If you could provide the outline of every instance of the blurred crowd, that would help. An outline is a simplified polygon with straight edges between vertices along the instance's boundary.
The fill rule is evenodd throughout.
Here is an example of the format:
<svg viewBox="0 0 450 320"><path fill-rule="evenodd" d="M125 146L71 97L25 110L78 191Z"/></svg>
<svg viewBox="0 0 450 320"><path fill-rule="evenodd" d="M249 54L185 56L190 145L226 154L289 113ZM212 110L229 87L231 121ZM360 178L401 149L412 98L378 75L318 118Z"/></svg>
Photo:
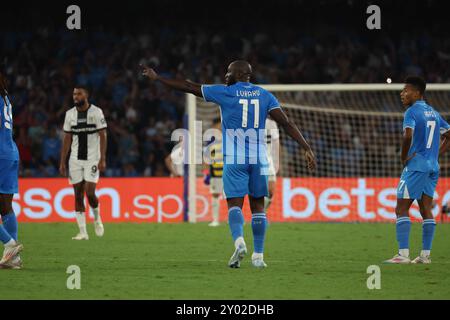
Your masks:
<svg viewBox="0 0 450 320"><path fill-rule="evenodd" d="M185 97L158 84L150 85L140 74L138 64L147 63L165 76L185 78L202 83L222 83L228 62L238 58L247 59L254 67L254 82L262 84L267 83L362 83L385 82L388 75L396 82L408 74L420 74L429 82L450 82L450 38L423 33L413 37L406 34L396 38L385 35L368 39L353 33L324 27L305 33L288 27L269 31L248 30L244 32L231 28L226 31L197 27L175 28L165 25L140 32L108 31L99 28L88 33L82 32L52 31L42 28L29 32L0 32L0 47L8 59L7 74L10 82L9 87L14 107L15 138L18 145L22 161L20 175L26 177L57 176L64 114L72 105L72 91L75 84L85 85L90 88L90 102L102 108L108 123L108 169L105 176L165 176L170 174L163 161L174 145L170 140L171 131L182 126L185 108Z"/></svg>

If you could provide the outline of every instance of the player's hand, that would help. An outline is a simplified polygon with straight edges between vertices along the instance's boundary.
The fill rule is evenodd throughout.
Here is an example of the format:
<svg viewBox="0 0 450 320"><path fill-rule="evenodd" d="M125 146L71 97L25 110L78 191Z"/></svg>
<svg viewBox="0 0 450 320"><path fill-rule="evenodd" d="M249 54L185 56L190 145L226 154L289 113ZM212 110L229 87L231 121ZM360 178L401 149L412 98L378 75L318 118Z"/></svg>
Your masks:
<svg viewBox="0 0 450 320"><path fill-rule="evenodd" d="M313 149L307 149L305 152L305 157L307 162L307 166L310 171L314 171L316 167L316 161L315 156L312 150Z"/></svg>
<svg viewBox="0 0 450 320"><path fill-rule="evenodd" d="M413 153L413 154L409 156L406 160L402 161L403 167L405 167L408 161L412 159L412 158L416 156L416 152Z"/></svg>
<svg viewBox="0 0 450 320"><path fill-rule="evenodd" d="M98 168L100 172L104 172L106 168L106 161L104 159L100 159L100 160L98 164Z"/></svg>
<svg viewBox="0 0 450 320"><path fill-rule="evenodd" d="M157 80L158 74L151 68L141 64L140 66L142 71L142 75L148 78L152 81L153 81Z"/></svg>
<svg viewBox="0 0 450 320"><path fill-rule="evenodd" d="M61 176L66 177L67 177L67 170L66 165L65 163L61 163L59 168L59 172Z"/></svg>

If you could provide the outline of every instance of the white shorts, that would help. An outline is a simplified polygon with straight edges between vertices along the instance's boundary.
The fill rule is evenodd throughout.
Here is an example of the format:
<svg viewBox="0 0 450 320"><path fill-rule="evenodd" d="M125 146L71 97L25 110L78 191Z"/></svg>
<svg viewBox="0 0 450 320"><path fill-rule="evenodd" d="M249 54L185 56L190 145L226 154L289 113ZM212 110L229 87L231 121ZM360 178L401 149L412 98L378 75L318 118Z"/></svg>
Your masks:
<svg viewBox="0 0 450 320"><path fill-rule="evenodd" d="M223 192L223 181L221 177L211 177L210 182L210 193L213 194L222 194Z"/></svg>
<svg viewBox="0 0 450 320"><path fill-rule="evenodd" d="M97 183L99 179L98 161L84 160L69 160L69 184L77 184L83 181L83 180L88 182Z"/></svg>

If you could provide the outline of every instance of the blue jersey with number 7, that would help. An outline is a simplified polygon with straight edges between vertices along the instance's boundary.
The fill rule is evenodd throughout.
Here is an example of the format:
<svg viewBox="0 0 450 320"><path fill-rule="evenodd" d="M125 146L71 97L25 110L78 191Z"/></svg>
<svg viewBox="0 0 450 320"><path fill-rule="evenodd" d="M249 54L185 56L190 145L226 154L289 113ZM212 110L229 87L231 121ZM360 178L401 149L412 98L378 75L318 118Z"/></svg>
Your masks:
<svg viewBox="0 0 450 320"><path fill-rule="evenodd" d="M220 106L222 123L223 141L223 154L226 160L231 155L238 156L240 155L246 158L256 157L259 155L266 154L265 143L265 124L268 113L272 110L280 107L278 100L268 91L260 87L248 82L238 82L232 85L205 85L201 86L203 98L208 102L214 102Z"/></svg>
<svg viewBox="0 0 450 320"><path fill-rule="evenodd" d="M13 139L13 135L12 112L12 105L7 96L4 97L0 96L0 159L7 160L19 160L19 155L18 150L15 143Z"/></svg>
<svg viewBox="0 0 450 320"><path fill-rule="evenodd" d="M443 119L441 115L423 100L419 100L409 107L405 113L403 125L403 131L407 128L413 129L413 137L408 156L416 154L412 159L408 161L406 167L408 171L417 171L421 172L438 171L439 167L438 159L440 143L440 135L450 130L450 125Z"/></svg>

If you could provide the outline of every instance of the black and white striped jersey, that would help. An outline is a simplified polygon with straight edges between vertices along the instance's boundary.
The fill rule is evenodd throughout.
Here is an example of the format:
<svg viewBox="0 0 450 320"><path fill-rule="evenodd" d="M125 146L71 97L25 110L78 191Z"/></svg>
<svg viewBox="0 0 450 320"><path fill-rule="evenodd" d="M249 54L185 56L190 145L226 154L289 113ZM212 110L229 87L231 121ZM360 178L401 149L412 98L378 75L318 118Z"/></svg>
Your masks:
<svg viewBox="0 0 450 320"><path fill-rule="evenodd" d="M98 161L100 158L100 139L97 131L104 130L107 126L102 110L96 106L91 104L86 111L78 111L75 106L66 112L63 131L73 134L72 139L70 160L81 160Z"/></svg>

